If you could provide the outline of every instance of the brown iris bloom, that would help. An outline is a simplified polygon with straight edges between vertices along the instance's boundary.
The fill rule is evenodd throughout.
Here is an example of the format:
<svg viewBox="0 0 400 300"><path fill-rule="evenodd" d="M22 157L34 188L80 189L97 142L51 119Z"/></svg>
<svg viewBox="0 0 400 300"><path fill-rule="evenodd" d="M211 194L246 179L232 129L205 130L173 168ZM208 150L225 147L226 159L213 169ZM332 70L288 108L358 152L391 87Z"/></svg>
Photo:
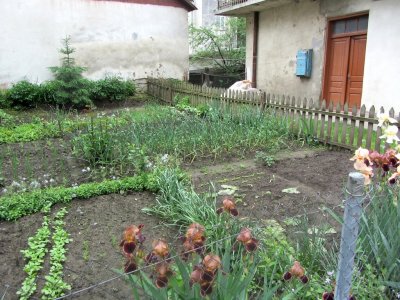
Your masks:
<svg viewBox="0 0 400 300"><path fill-rule="evenodd" d="M144 226L142 224L138 226L132 225L126 228L123 235L123 239L120 244L120 248L121 247L124 254L124 255L129 257L133 255L133 253L137 247L137 245L142 243L145 239L146 238L142 235L141 231Z"/></svg>
<svg viewBox="0 0 400 300"><path fill-rule="evenodd" d="M252 236L251 230L247 228L243 228L239 234L237 238L237 241L241 243L245 246L246 251L251 252L255 251L258 247L259 241Z"/></svg>
<svg viewBox="0 0 400 300"><path fill-rule="evenodd" d="M295 261L293 265L290 269L289 271L284 274L283 279L287 281L294 277L296 277L304 284L308 283L309 279L305 274L305 270L304 269L298 261Z"/></svg>
<svg viewBox="0 0 400 300"><path fill-rule="evenodd" d="M223 206L217 209L217 213L220 214L225 211L233 216L238 216L238 211L236 208L236 206L232 198L225 198L223 201Z"/></svg>
<svg viewBox="0 0 400 300"><path fill-rule="evenodd" d="M205 230L204 226L201 225L197 223L194 223L189 226L185 235L182 239L183 243L183 258L184 260L188 259L190 252L196 252L199 254L203 253L204 247L203 249L204 245L206 239L204 234Z"/></svg>

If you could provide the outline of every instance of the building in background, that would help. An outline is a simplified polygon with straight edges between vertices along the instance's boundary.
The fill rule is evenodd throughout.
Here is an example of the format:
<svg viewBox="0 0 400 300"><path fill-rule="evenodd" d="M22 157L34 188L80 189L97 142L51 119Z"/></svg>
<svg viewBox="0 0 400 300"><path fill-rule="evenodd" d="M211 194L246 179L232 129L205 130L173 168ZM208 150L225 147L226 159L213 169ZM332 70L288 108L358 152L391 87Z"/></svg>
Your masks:
<svg viewBox="0 0 400 300"><path fill-rule="evenodd" d="M339 104L375 106L394 107L397 112L400 108L400 103L397 98L400 93L399 77L400 61L399 51L400 47L400 24L397 20L400 13L400 1L394 0L374 1L370 0L218 0L218 14L226 16L243 16L247 17L246 67L248 78L256 83L257 87L272 93L290 95L298 97L311 97L315 99L324 99L335 104Z"/></svg>
<svg viewBox="0 0 400 300"><path fill-rule="evenodd" d="M61 47L61 40L67 36L71 36L71 46L76 48L76 64L87 67L86 77L97 79L111 73L127 78L137 79L150 76L182 79L187 77L189 67L188 12L197 9L191 0L172 0L168 1L146 0L0 0L0 6L2 14L0 37L0 87L7 87L14 82L25 79L38 83L53 77L48 67L60 65L60 55L58 51Z"/></svg>

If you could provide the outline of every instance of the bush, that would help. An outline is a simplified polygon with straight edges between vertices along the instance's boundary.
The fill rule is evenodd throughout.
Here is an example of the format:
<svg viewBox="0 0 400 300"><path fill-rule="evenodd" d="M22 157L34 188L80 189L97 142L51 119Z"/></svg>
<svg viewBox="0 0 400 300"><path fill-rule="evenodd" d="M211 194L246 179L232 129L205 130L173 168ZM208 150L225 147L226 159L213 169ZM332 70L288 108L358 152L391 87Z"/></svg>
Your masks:
<svg viewBox="0 0 400 300"><path fill-rule="evenodd" d="M129 97L134 95L135 91L135 86L133 82L128 80L125 80L120 77L116 76L107 76L106 78L96 81L92 83L92 88L90 94L91 99L94 101L108 101L117 102L125 100Z"/></svg>
<svg viewBox="0 0 400 300"><path fill-rule="evenodd" d="M49 104L57 104L57 95L58 87L59 87L56 81L48 81L41 83L39 89L38 102L42 104L44 103Z"/></svg>
<svg viewBox="0 0 400 300"><path fill-rule="evenodd" d="M64 55L61 66L49 67L55 78L54 85L55 91L56 89L55 96L56 104L62 106L62 107L69 106L80 108L91 106L92 102L89 97L90 86L91 82L83 77L82 73L87 69L76 65L74 60L70 55L75 52L75 49L70 47L70 37L68 37L63 40L64 46L60 51Z"/></svg>
<svg viewBox="0 0 400 300"><path fill-rule="evenodd" d="M15 108L28 108L33 107L37 104L40 91L39 85L34 84L24 80L18 82L11 87L7 92L6 97L10 104Z"/></svg>
<svg viewBox="0 0 400 300"><path fill-rule="evenodd" d="M10 104L7 98L7 90L1 90L0 88L0 108L7 108L11 105Z"/></svg>

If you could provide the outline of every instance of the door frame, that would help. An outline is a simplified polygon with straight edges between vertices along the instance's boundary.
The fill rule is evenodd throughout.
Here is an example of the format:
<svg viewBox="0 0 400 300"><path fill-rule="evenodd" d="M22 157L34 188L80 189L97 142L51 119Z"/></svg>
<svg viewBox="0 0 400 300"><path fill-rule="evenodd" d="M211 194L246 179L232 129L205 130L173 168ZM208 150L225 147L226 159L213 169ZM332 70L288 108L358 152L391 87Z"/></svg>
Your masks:
<svg viewBox="0 0 400 300"><path fill-rule="evenodd" d="M326 30L324 46L325 46L324 57L324 61L322 75L322 86L320 98L322 102L322 100L327 100L327 105L329 104L328 99L325 99L328 89L328 82L327 78L329 75L329 59L331 52L332 28L333 21L350 19L351 18L367 15L369 15L369 10L359 12L345 15L338 16L328 17L326 21ZM367 34L368 30L364 31L360 31L335 35L334 37L342 37ZM347 81L346 84L347 86Z"/></svg>

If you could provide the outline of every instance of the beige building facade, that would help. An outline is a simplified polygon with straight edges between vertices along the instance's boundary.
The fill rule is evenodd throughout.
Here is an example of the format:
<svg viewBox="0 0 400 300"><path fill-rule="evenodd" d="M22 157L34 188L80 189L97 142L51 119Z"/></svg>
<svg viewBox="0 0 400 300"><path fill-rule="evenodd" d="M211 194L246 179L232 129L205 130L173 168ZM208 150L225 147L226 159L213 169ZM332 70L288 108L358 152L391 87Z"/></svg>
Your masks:
<svg viewBox="0 0 400 300"><path fill-rule="evenodd" d="M26 78L33 82L41 82L51 78L51 73L47 67L60 65L60 56L61 40L67 36L71 36L71 46L77 49L74 54L77 64L87 67L86 77L93 79L103 78L106 74L120 75L125 78L136 79L150 76L181 79L186 78L189 66L188 23L188 12L196 8L189 0L158 1L141 1L127 0L123 1L71 0L0 0L1 17L0 28L0 87L8 87L13 83Z"/></svg>
<svg viewBox="0 0 400 300"><path fill-rule="evenodd" d="M257 87L272 93L332 101L336 104L362 105L388 108L392 107L398 112L400 108L400 57L398 49L400 49L400 23L397 18L400 14L400 1L396 0L268 0L261 1L255 0L244 1L240 0L226 1L220 0L218 13L224 15L241 15L247 17L246 64L248 79L255 81ZM297 52L303 49L312 49L312 69L310 77L296 76Z"/></svg>

